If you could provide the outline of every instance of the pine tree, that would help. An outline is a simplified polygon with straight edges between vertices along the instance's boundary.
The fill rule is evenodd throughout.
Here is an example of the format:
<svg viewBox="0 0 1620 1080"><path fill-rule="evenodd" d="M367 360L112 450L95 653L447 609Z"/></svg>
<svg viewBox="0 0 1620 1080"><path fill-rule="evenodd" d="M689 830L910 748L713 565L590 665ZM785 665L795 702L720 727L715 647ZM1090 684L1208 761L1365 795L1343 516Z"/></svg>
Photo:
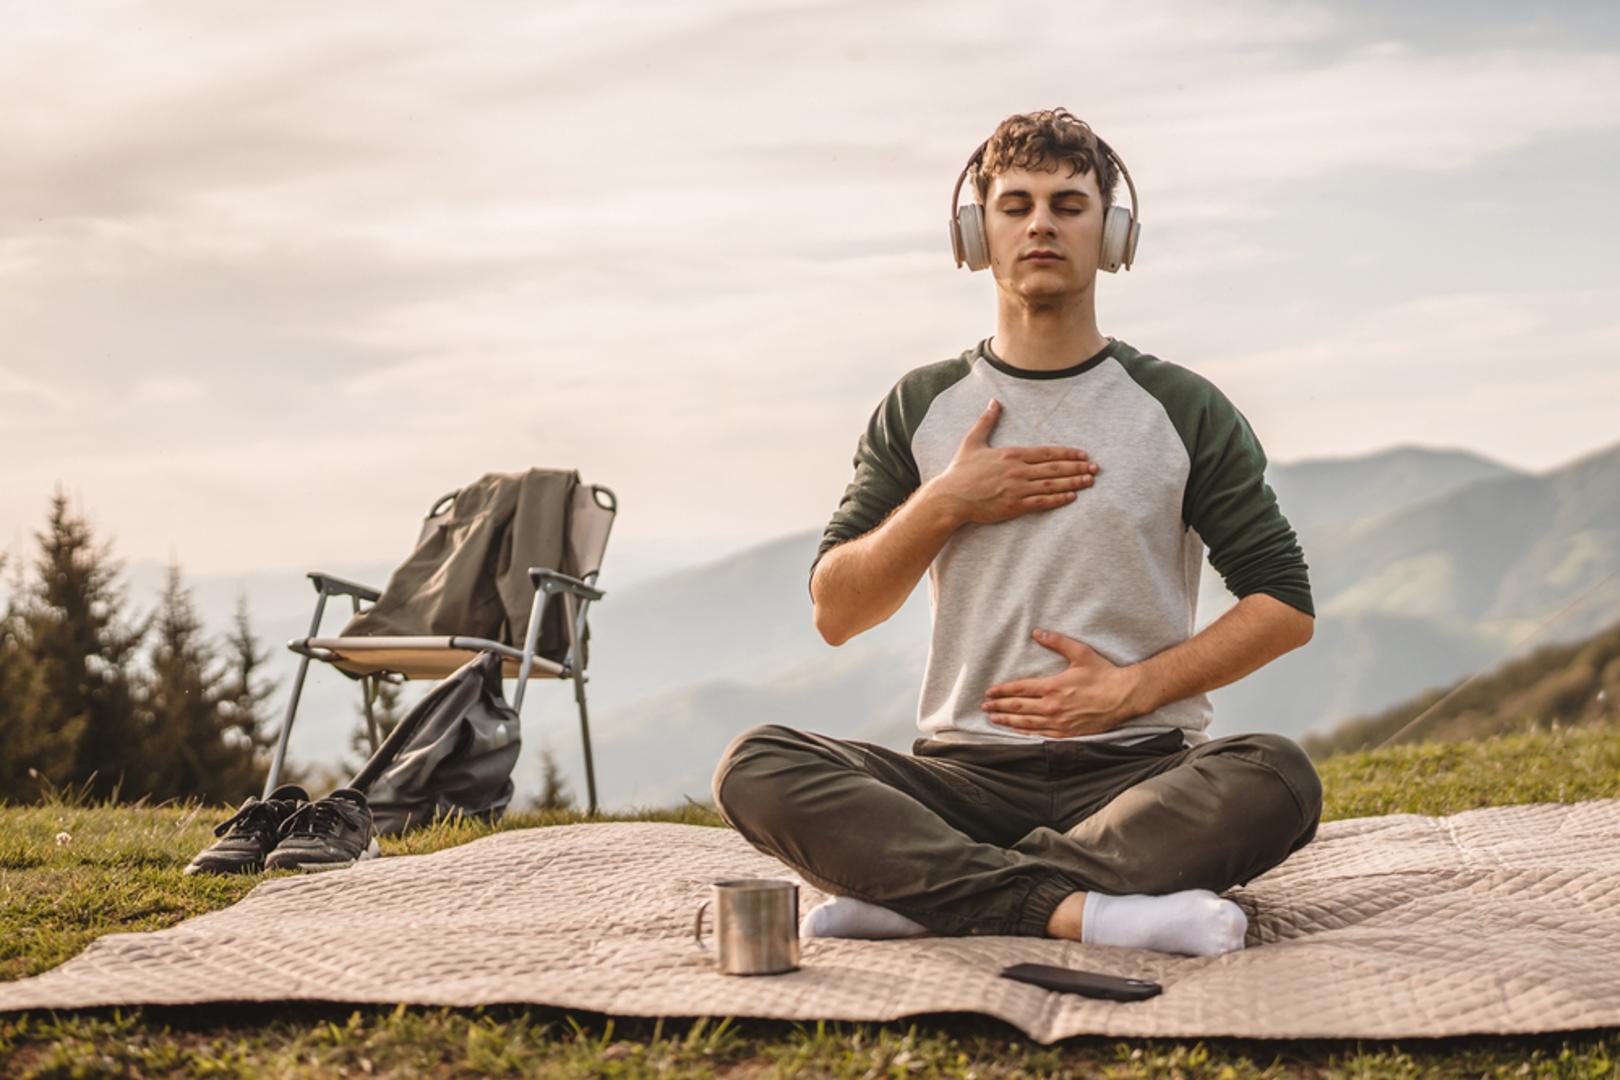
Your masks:
<svg viewBox="0 0 1620 1080"><path fill-rule="evenodd" d="M246 596L239 593L231 631L226 640L229 668L221 694L221 715L227 724L224 737L228 743L251 748L256 769L268 773L268 751L274 746L279 732L269 712L269 703L275 689L274 681L261 680L259 673L269 656L261 650L251 627Z"/></svg>
<svg viewBox="0 0 1620 1080"><path fill-rule="evenodd" d="M26 624L15 600L25 595L25 585L19 573L4 611L0 613L0 802L27 802L39 797L46 786L62 788L71 782L78 740L83 728L82 719L53 730L54 711L49 709L42 668L33 659Z"/></svg>
<svg viewBox="0 0 1620 1080"><path fill-rule="evenodd" d="M549 749L542 747L541 751L543 770L542 792L531 804L531 809L542 810L563 810L575 808L575 799L563 778L561 771Z"/></svg>
<svg viewBox="0 0 1620 1080"><path fill-rule="evenodd" d="M231 694L240 688L229 685L214 647L203 638L203 628L188 590L183 586L179 566L171 564L153 627L155 635L150 657L151 673L144 698L145 745L143 791L158 799L196 797L211 803L233 803L257 790L265 774L255 759L256 748L253 738L241 739L229 704Z"/></svg>
<svg viewBox="0 0 1620 1080"><path fill-rule="evenodd" d="M362 695L371 695L371 716L377 727L378 745L395 730L405 714L401 701L401 684L378 676L366 676L361 685ZM363 699L357 707L358 719L350 738L350 749L360 755L360 764L356 764L353 771L358 771L360 765L371 758L373 750L367 724L365 703Z"/></svg>
<svg viewBox="0 0 1620 1080"><path fill-rule="evenodd" d="M37 578L25 593L18 615L21 634L37 671L38 713L32 724L51 732L56 745L74 747L73 764L66 781L84 784L92 797L109 797L119 790L128 764L142 751L132 662L146 632L146 624L125 625L122 619L123 593L116 581L122 566L112 559L109 547L95 544L86 519L72 514L65 494L58 488L51 500L46 531L35 534L39 549L36 564Z"/></svg>

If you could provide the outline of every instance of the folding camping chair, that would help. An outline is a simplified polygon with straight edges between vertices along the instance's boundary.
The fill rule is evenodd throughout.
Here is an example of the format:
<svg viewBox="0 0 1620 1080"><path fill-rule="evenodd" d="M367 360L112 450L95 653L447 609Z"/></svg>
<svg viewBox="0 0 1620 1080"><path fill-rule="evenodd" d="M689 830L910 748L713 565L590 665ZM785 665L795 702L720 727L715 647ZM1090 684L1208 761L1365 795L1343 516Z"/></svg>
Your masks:
<svg viewBox="0 0 1620 1080"><path fill-rule="evenodd" d="M585 691L587 657L583 648L588 606L605 595L595 584L617 506L615 495L602 485L580 483L575 487L569 507L568 548L575 556L580 577L570 576L555 568L531 567L528 572L535 591L523 648L484 638L467 636L391 637L318 637L327 598L348 595L356 615L381 598L381 591L321 572L308 573L318 594L308 637L289 641L288 648L302 657L264 788L265 799L277 787L310 659L322 661L362 680L363 706L373 752L379 744L378 727L372 712L378 680L445 678L479 653L487 650L502 656L502 676L517 679L512 708L520 714L527 683L531 678L571 679L578 708L588 792L589 813L596 813L597 799ZM569 649L560 663L536 653L544 612L552 594L561 594ZM424 538L449 511L459 491L440 497L430 509L421 532Z"/></svg>

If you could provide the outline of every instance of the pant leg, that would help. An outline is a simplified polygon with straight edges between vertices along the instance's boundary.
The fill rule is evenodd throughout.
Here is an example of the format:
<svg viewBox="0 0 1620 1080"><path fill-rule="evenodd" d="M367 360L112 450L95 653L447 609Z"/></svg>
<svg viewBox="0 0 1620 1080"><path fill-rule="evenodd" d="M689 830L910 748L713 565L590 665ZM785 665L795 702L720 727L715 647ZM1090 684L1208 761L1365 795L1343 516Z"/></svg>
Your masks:
<svg viewBox="0 0 1620 1080"><path fill-rule="evenodd" d="M719 813L755 847L791 866L819 889L885 906L943 935L994 934L1044 936L1050 912L1077 887L1063 874L1037 856L1008 849L1008 838L1032 822L1049 819L1050 798L1041 746L987 748L998 766L976 768L957 754L950 762L905 754L882 747L766 723L743 732L728 745L715 772L711 788Z"/></svg>
<svg viewBox="0 0 1620 1080"><path fill-rule="evenodd" d="M1143 766L1141 778L1128 782L1102 805L1069 806L1054 828L1036 827L1014 848L1070 875L1081 887L1115 895L1130 893L1162 894L1196 887L1218 892L1246 882L1280 863L1315 837L1322 807L1322 784L1307 754L1287 736L1255 732L1214 739Z"/></svg>

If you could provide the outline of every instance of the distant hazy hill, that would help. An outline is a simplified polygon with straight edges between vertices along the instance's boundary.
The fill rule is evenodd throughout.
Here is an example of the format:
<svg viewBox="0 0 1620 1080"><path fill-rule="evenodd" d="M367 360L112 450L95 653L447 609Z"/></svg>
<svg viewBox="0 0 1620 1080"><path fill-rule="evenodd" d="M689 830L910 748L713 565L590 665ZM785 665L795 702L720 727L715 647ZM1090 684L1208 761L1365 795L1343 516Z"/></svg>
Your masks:
<svg viewBox="0 0 1620 1080"><path fill-rule="evenodd" d="M1284 513L1296 531L1311 568L1313 590L1317 589L1318 566L1325 550L1350 526L1365 525L1389 513L1421 505L1485 479L1528 475L1469 451L1402 446L1358 457L1308 460L1269 468L1266 476ZM1235 601L1206 560L1200 589L1199 628L1214 620ZM1324 608L1318 591L1316 605L1319 616Z"/></svg>
<svg viewBox="0 0 1620 1080"><path fill-rule="evenodd" d="M1478 620L1511 631L1544 616L1620 566L1620 444L1542 475L1510 475L1484 479L1437 497L1369 519L1313 540L1312 583L1320 614L1378 611L1414 616ZM1613 616L1596 607L1574 614L1561 631L1566 637L1593 632Z"/></svg>
<svg viewBox="0 0 1620 1080"><path fill-rule="evenodd" d="M713 770L729 740L754 724L771 723L908 750L916 734L915 709L927 644L923 642L910 647L846 649L757 683L715 679L656 695L627 710L617 710L593 727L600 801L605 805L661 806L680 802L684 795L706 802ZM575 751L571 739L564 763L569 765Z"/></svg>
<svg viewBox="0 0 1620 1080"><path fill-rule="evenodd" d="M592 613L592 691L606 707L672 689L733 680L759 683L806 663L835 655L813 628L807 575L820 535L808 531L762 544L715 562L613 592ZM908 643L928 634L927 596L919 589L912 605L861 638L871 644ZM611 563L604 564L604 582L611 581Z"/></svg>
<svg viewBox="0 0 1620 1080"><path fill-rule="evenodd" d="M1578 724L1620 717L1620 621L1595 635L1577 642L1543 647L1474 680L1397 740L1402 743L1470 739L1554 724ZM1301 743L1315 759L1339 752L1375 748L1448 695L1454 686L1436 688L1375 715L1345 721L1326 734L1306 737Z"/></svg>
<svg viewBox="0 0 1620 1080"><path fill-rule="evenodd" d="M1516 469L1468 451L1402 446L1359 457L1309 460L1270 468L1266 476L1290 522L1301 532L1314 533L1327 528L1370 521L1382 514L1412 506L1487 478L1524 475Z"/></svg>

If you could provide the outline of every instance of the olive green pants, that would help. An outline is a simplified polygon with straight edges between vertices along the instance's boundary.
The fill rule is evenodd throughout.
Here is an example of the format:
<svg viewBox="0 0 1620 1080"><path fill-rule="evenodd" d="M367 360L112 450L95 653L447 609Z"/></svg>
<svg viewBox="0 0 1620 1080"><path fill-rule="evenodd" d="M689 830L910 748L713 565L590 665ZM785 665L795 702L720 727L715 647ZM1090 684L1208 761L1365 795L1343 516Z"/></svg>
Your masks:
<svg viewBox="0 0 1620 1080"><path fill-rule="evenodd" d="M783 861L819 890L869 901L905 915L939 935L1045 935L1050 914L1065 897L1078 890L1157 895L1196 887L1222 892L1281 863L1316 836L1323 788L1308 755L1286 736L1266 733L1231 735L1188 748L1177 729L1129 746L1055 740L1007 744L954 743L918 737L910 755L881 746L764 723L741 733L727 746L713 776L712 791L718 812L754 847Z"/></svg>

